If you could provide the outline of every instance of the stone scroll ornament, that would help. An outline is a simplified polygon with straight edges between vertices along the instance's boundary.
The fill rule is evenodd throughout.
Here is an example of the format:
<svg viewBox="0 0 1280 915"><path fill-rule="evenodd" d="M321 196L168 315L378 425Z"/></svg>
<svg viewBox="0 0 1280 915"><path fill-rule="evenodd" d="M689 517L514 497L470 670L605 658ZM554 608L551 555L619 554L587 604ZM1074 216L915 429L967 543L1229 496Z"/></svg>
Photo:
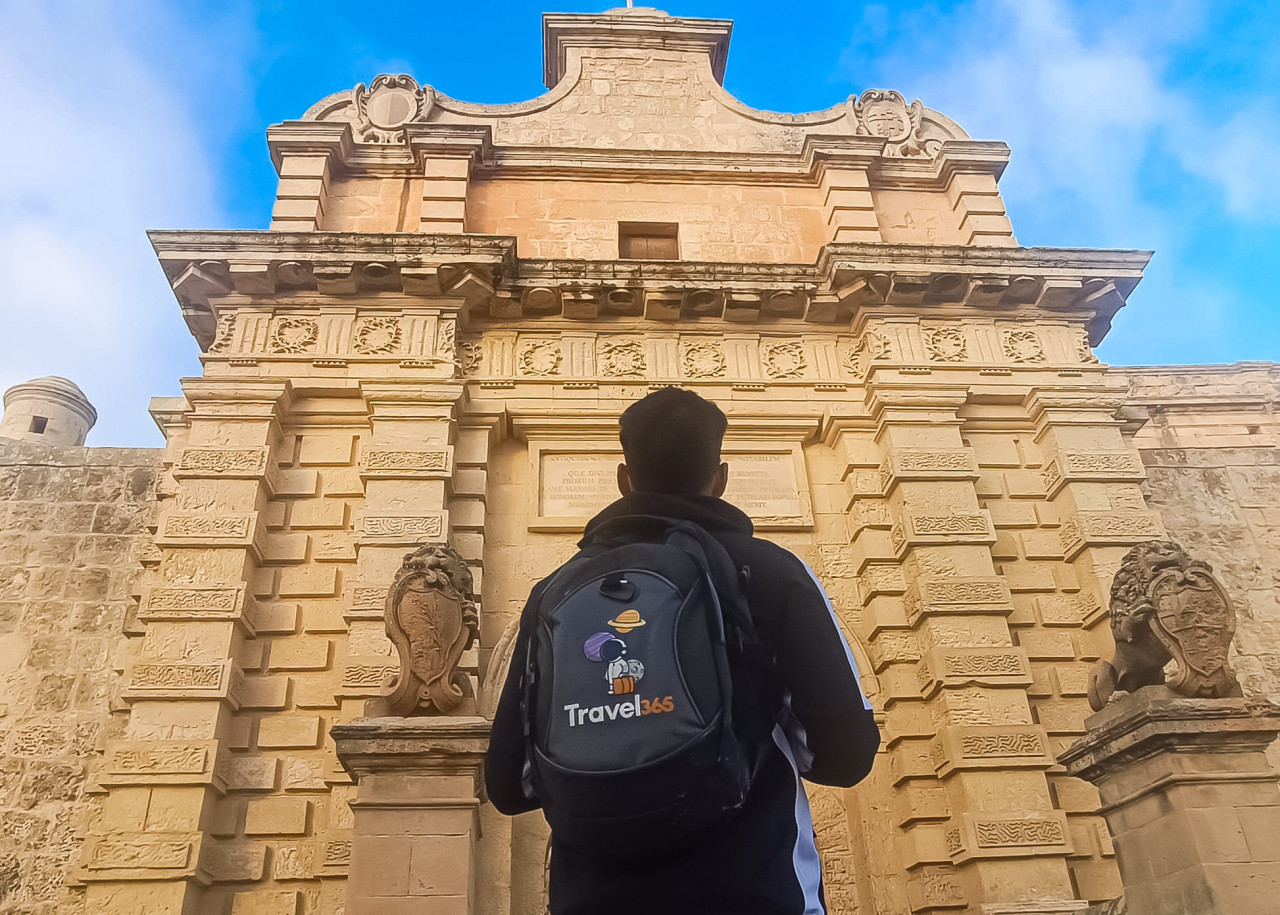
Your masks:
<svg viewBox="0 0 1280 915"><path fill-rule="evenodd" d="M478 611L474 601L472 576L461 556L448 545L428 544L406 555L389 590L385 607L387 633L399 653L400 672L391 694L369 703L368 715L413 717L450 714L474 694L469 678L459 670L461 655L472 646L479 632Z"/></svg>
<svg viewBox="0 0 1280 915"><path fill-rule="evenodd" d="M1196 698L1221 698L1243 695L1235 674L1227 660L1235 628L1235 616L1231 601L1207 563L1193 559L1174 542L1152 540L1137 545L1126 554L1112 584L1110 604L1111 626L1117 644L1114 659L1099 661L1089 675L1088 698L1093 710L1101 710L1119 691L1132 692L1144 686L1165 684L1164 667L1172 658L1178 669L1166 686L1175 694Z"/></svg>

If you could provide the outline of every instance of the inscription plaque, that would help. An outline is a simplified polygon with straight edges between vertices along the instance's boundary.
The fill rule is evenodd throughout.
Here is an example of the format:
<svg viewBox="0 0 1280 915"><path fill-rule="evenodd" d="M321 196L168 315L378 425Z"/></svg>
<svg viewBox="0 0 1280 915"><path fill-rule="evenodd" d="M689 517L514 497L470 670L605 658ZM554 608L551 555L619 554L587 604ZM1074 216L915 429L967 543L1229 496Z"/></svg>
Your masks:
<svg viewBox="0 0 1280 915"><path fill-rule="evenodd" d="M534 461L539 483L535 515L531 528L535 530L579 530L587 520L618 498L616 475L622 456L618 453L577 453L542 451L535 453ZM798 464L796 451L725 453L724 459L729 465L729 479L724 499L745 512L760 530L808 528L813 523L807 500L803 495L803 473Z"/></svg>

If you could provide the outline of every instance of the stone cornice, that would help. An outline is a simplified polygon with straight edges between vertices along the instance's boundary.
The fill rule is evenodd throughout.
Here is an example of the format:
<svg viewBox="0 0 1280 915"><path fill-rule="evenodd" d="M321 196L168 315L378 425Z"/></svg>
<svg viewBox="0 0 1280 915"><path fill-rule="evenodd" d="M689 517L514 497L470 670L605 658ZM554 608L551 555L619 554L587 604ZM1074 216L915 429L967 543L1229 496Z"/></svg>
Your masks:
<svg viewBox="0 0 1280 915"><path fill-rule="evenodd" d="M465 311L467 320L476 324L535 319L583 321L638 317L667 322L695 319L742 324L793 322L799 327L858 328L871 317L917 317L956 319L972 316L1057 319L1082 323L1096 344L1140 278L1150 253L1084 249L1014 248L866 243L825 245L815 264L757 264L722 262L517 259L514 239L497 236L237 231L155 232L150 237L194 334L205 344L213 338L215 306L324 308L328 300L351 308L353 295L362 295L361 304L406 305L418 300L423 306Z"/></svg>
<svg viewBox="0 0 1280 915"><path fill-rule="evenodd" d="M942 190L956 173L984 173L1000 179L1011 152L1004 142L963 139L945 139L935 157L905 158L885 156L887 141L879 137L842 134L807 134L799 152L745 152L501 145L494 143L489 124L416 123L404 126L405 144L381 145L356 142L351 124L345 122L289 121L267 128L268 147L277 172L288 156L325 155L332 173L390 177L420 174L426 160L433 157L463 157L470 160L475 177L577 177L592 180L737 183L747 180L803 186L816 184L827 167L865 168L873 186Z"/></svg>

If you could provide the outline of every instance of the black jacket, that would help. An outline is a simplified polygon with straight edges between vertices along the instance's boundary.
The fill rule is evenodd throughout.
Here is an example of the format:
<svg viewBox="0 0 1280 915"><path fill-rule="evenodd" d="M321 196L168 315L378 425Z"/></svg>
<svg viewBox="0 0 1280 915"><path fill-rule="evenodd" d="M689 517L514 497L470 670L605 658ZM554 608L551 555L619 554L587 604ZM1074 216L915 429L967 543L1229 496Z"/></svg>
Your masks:
<svg viewBox="0 0 1280 915"><path fill-rule="evenodd" d="M851 786L869 774L880 736L860 686L857 669L828 599L808 566L787 550L754 537L748 516L720 498L635 492L607 507L588 524L582 543L587 544L601 523L620 516L644 514L686 519L700 524L723 544L736 566L750 569L747 597L760 639L774 650L778 678L794 721L788 732L775 728L775 746L743 807L725 827L696 848L668 858L621 863L579 854L553 840L550 881L552 915L587 915L661 912L665 915L735 913L818 915L826 911L821 901L821 873L801 777L826 785ZM485 767L487 795L501 813L512 815L540 807L521 787L525 756L521 680L528 644L522 637L516 643L509 674L496 710Z"/></svg>

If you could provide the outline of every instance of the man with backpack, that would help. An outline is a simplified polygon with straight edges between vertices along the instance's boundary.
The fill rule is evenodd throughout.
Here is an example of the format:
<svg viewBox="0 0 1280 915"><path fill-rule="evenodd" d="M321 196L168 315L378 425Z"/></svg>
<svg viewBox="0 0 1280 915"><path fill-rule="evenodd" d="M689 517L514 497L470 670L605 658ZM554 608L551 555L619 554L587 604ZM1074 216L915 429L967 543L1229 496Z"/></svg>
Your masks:
<svg viewBox="0 0 1280 915"><path fill-rule="evenodd" d="M485 769L488 798L508 816L542 807L551 827L550 910L554 915L824 915L820 864L802 778L822 784L851 787L869 773L880 738L854 662L829 600L807 565L788 551L753 536L748 516L722 500L729 472L719 455L728 420L719 408L690 391L666 387L629 406L619 421L625 461L618 469L619 498L588 523L579 554L534 588L522 616L508 676L495 714Z"/></svg>

